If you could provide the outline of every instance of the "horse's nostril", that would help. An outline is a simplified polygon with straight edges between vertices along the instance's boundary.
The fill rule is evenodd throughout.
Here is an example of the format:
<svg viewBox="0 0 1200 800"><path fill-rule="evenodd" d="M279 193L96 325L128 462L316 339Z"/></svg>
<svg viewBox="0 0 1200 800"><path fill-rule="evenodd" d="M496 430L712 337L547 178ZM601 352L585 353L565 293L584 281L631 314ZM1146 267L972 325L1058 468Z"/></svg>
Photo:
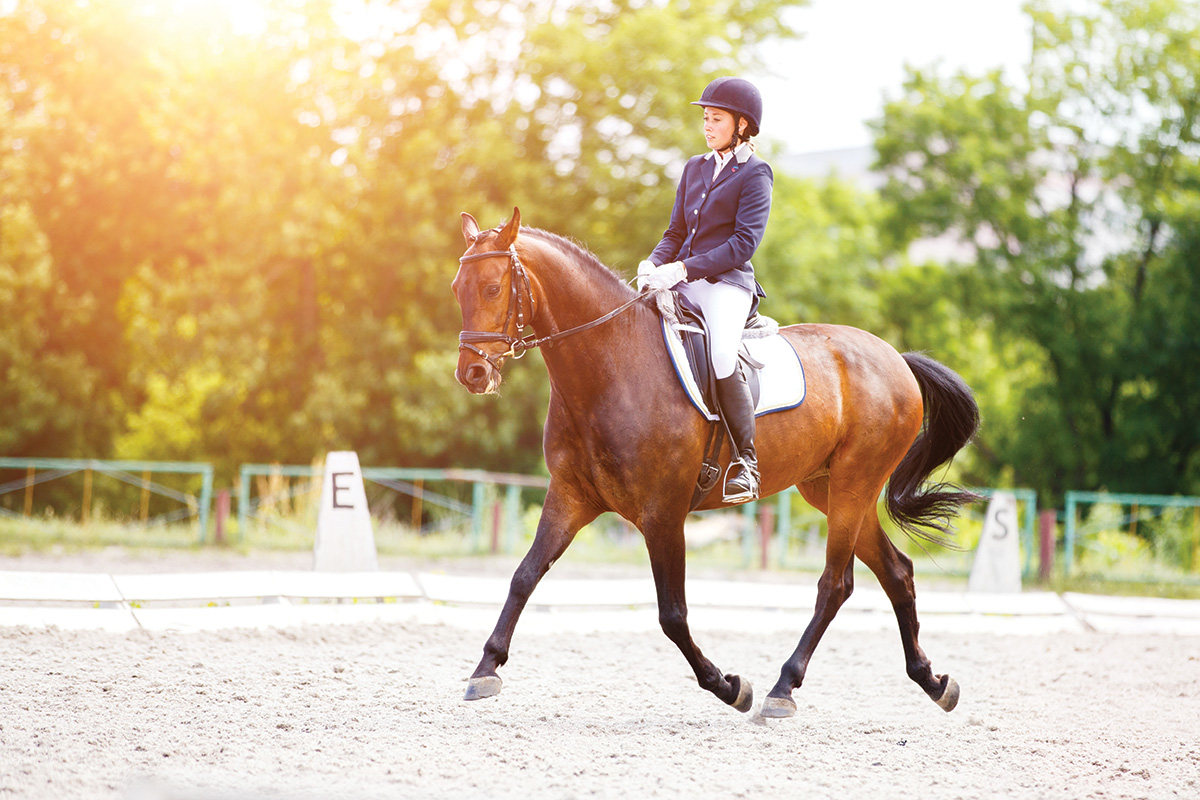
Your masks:
<svg viewBox="0 0 1200 800"><path fill-rule="evenodd" d="M474 384L486 380L487 375L487 371L485 367L479 364L474 364L467 367L465 374L467 384Z"/></svg>

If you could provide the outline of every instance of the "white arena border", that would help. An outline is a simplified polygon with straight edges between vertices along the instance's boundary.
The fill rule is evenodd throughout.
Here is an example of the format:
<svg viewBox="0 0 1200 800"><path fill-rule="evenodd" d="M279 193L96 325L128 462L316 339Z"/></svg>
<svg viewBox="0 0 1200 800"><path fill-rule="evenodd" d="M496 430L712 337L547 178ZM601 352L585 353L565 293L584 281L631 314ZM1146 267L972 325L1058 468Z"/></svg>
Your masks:
<svg viewBox="0 0 1200 800"><path fill-rule="evenodd" d="M146 574L97 574L58 572L0 571L0 626L112 631L195 631L240 628L263 629L304 625L397 622L445 625L486 632L492 628L508 590L508 578L401 572L236 571ZM1200 634L1200 601L1031 591L1014 594L918 591L917 606L926 632L1037 635L1065 632ZM652 579L571 579L546 577L534 592L520 623L522 632L659 631ZM815 581L791 584L697 579L687 582L689 621L695 630L800 631L807 625L815 602ZM896 624L887 596L877 587L858 587L840 612L834 626L852 630L892 630Z"/></svg>

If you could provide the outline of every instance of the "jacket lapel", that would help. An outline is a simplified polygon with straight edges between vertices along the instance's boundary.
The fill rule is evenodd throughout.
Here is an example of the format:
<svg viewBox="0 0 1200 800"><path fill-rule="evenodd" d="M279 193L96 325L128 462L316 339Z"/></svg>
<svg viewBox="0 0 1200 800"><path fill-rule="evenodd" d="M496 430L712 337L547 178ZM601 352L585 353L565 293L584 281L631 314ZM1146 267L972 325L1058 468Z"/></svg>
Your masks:
<svg viewBox="0 0 1200 800"><path fill-rule="evenodd" d="M745 167L750 158L754 157L752 153L744 160L740 161L736 155L729 159L720 173L712 184L713 187L733 176L736 172Z"/></svg>
<svg viewBox="0 0 1200 800"><path fill-rule="evenodd" d="M725 165L712 184L714 187L718 184L724 181L733 175L739 165L737 163L736 158L731 158Z"/></svg>

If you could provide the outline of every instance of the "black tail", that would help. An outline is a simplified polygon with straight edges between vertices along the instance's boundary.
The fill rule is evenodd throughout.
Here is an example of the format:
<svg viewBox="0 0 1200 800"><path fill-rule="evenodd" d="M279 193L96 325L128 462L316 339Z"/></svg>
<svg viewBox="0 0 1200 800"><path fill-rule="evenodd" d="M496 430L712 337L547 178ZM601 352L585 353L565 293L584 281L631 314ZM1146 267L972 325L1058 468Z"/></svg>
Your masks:
<svg viewBox="0 0 1200 800"><path fill-rule="evenodd" d="M909 352L902 356L914 374L920 387L925 409L924 428L890 478L887 492L886 505L889 516L910 536L945 545L950 543L951 519L962 505L980 501L985 498L949 483L923 484L933 471L948 461L972 439L979 428L980 414L971 390L957 373L936 361L918 353Z"/></svg>

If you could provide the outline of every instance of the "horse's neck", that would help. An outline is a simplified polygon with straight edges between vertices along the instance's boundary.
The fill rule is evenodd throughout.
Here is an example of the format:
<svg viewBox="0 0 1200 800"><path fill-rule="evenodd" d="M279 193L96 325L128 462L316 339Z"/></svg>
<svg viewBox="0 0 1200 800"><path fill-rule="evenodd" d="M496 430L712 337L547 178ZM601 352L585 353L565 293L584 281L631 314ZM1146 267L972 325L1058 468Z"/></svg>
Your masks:
<svg viewBox="0 0 1200 800"><path fill-rule="evenodd" d="M553 390L564 403L575 409L603 408L607 414L619 416L635 412L652 402L655 396L661 397L666 387L657 385L664 373L654 359L656 343L661 350L661 337L655 338L657 318L647 304L639 303L600 326L560 340L542 352Z"/></svg>
<svg viewBox="0 0 1200 800"><path fill-rule="evenodd" d="M631 370L639 363L638 356L651 341L654 328L651 319L654 315L647 303L638 303L601 325L576 333L569 333L543 349L543 357L555 390L579 403L589 404L615 389L620 392L620 382L632 378ZM564 333L598 319L627 303L633 295L621 291L603 276L591 275L592 267L576 264L559 265L551 275L541 274L542 306L532 322L537 337Z"/></svg>

